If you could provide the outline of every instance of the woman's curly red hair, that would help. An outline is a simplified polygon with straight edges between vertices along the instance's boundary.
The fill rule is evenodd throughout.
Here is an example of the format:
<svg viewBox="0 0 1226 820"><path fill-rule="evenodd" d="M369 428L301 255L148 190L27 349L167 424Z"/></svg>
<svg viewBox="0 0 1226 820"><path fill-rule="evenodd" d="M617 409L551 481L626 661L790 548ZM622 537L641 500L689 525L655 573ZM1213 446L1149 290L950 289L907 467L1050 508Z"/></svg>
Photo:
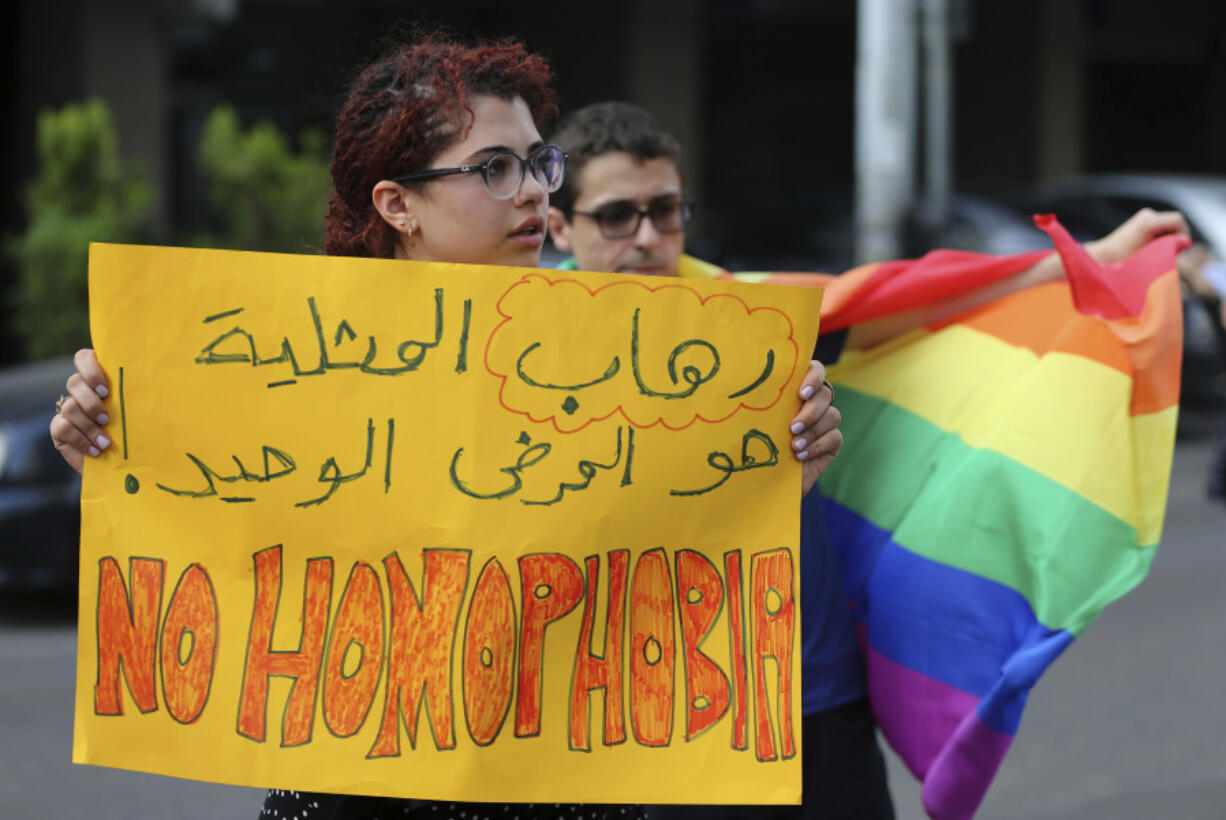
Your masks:
<svg viewBox="0 0 1226 820"><path fill-rule="evenodd" d="M323 252L332 255L392 257L397 233L383 220L372 204L372 188L381 180L425 170L443 150L466 134L474 116L469 101L474 96L493 96L502 100L524 99L539 129L556 111L556 98L550 84L550 69L543 57L529 52L521 42L507 41L468 45L433 35L409 45L397 46L363 70L350 87L337 119L331 170L333 187L328 205Z"/></svg>

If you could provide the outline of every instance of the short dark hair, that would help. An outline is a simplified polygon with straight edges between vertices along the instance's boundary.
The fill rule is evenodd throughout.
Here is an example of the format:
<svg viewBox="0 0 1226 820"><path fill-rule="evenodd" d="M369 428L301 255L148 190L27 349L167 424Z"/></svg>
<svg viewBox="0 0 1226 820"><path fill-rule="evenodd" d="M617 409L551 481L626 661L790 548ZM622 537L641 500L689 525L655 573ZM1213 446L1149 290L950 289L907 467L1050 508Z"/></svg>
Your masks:
<svg viewBox="0 0 1226 820"><path fill-rule="evenodd" d="M586 106L564 117L550 140L568 152L567 170L562 187L550 196L550 204L559 209L569 218L578 195L578 180L587 162L601 155L612 152L624 152L642 161L664 157L672 161L680 175L680 145L675 138L657 128L650 114L640 107L625 102L604 102Z"/></svg>

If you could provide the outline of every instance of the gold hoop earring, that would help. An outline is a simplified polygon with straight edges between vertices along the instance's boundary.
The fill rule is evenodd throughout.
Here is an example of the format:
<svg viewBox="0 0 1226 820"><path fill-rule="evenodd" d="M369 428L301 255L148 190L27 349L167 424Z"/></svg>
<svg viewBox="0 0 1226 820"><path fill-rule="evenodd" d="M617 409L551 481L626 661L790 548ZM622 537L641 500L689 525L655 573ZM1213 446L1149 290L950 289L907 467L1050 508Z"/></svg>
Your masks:
<svg viewBox="0 0 1226 820"><path fill-rule="evenodd" d="M413 236L413 227L409 226L408 230L407 239L407 243L409 248L415 248L415 242Z"/></svg>

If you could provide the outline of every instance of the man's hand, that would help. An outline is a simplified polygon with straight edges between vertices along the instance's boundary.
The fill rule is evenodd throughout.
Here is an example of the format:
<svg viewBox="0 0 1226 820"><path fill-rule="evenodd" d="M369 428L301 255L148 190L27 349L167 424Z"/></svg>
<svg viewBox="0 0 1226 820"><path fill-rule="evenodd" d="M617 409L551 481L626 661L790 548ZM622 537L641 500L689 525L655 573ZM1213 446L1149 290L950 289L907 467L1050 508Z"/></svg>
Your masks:
<svg viewBox="0 0 1226 820"><path fill-rule="evenodd" d="M1108 264L1122 261L1135 253L1152 240L1172 233L1190 236L1190 231L1182 213L1175 211L1158 211L1148 208L1142 208L1108 235L1098 240L1085 243L1085 250L1098 262Z"/></svg>
<svg viewBox="0 0 1226 820"><path fill-rule="evenodd" d="M794 456L803 463L802 480L802 492L806 495L837 456L843 442L842 432L837 429L842 415L833 405L833 389L825 380L825 367L821 362L812 361L798 393L804 403L789 428Z"/></svg>

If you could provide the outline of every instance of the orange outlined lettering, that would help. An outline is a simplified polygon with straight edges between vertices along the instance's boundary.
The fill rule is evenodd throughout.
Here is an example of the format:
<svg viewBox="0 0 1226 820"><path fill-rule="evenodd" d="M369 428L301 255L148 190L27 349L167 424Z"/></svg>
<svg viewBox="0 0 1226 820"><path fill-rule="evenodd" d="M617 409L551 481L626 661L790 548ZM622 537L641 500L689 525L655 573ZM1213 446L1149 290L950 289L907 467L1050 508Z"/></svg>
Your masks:
<svg viewBox="0 0 1226 820"><path fill-rule="evenodd" d="M399 724L403 718L411 749L416 749L417 729L423 702L436 749L453 749L456 743L453 721L452 658L461 607L467 589L470 555L468 550L442 549L423 549L422 593L419 597L397 554L389 554L383 561L390 589L392 622L385 707L378 735L367 757L399 756L400 752Z"/></svg>
<svg viewBox="0 0 1226 820"><path fill-rule="evenodd" d="M329 639L324 671L323 690L323 716L325 725L332 734L339 737L350 737L361 728L371 708L382 671L384 655L384 613L382 592L376 572L368 563L355 563L343 591Z"/></svg>
<svg viewBox="0 0 1226 820"><path fill-rule="evenodd" d="M625 614L629 561L629 550L622 549L609 552L609 572L604 653L593 653L591 644L599 575L600 560L597 555L586 558L587 578L587 593L571 689L569 743L572 750L590 751L589 693L595 689L603 689L604 711L603 743L607 746L624 742L626 737L624 707L624 668Z"/></svg>
<svg viewBox="0 0 1226 820"><path fill-rule="evenodd" d="M496 558L490 558L481 570L470 603L466 622L462 679L466 721L470 737L479 746L487 746L496 739L509 712L512 693L516 643L516 611L507 574Z"/></svg>
<svg viewBox="0 0 1226 820"><path fill-rule="evenodd" d="M691 740L715 724L727 711L730 698L728 678L720 667L707 655L701 651L701 645L714 626L723 606L723 582L715 565L702 554L693 550L678 550L675 556L686 689L686 741Z"/></svg>
<svg viewBox="0 0 1226 820"><path fill-rule="evenodd" d="M775 660L778 676L777 704L780 751L784 759L794 756L796 750L792 722L792 655L795 632L795 601L793 589L793 560L790 550L781 548L752 555L750 614L755 685L756 753L760 761L775 760L777 756L765 678L765 666L767 658Z"/></svg>
<svg viewBox="0 0 1226 820"><path fill-rule="evenodd" d="M668 560L662 547L642 553L636 563L631 592L630 629L631 633L630 654L631 681L630 686L631 716L635 740L643 746L668 746L671 740L675 680L674 600Z"/></svg>
<svg viewBox="0 0 1226 820"><path fill-rule="evenodd" d="M747 750L748 677L744 622L743 588L741 554L739 550L725 552L725 574L728 596L730 654L733 671L733 705L732 748L739 750Z"/></svg>
<svg viewBox="0 0 1226 820"><path fill-rule="evenodd" d="M272 636L281 594L281 545L255 553L255 596L237 724L237 733L262 743L265 739L269 678L276 675L292 678L293 682L282 718L281 743L282 747L299 745L310 741L330 606L333 570L331 558L308 558L301 616L302 628L298 649L289 651L272 650Z"/></svg>
<svg viewBox="0 0 1226 820"><path fill-rule="evenodd" d="M129 692L141 713L156 711L155 667L159 620L165 569L162 559L131 558L129 563L132 588L130 597L117 561L108 555L99 561L99 587L96 618L98 659L98 671L95 689L95 712L100 715L123 715L123 709L119 691L120 669Z"/></svg>
<svg viewBox="0 0 1226 820"><path fill-rule="evenodd" d="M467 599L472 551L452 548L422 549L420 583L410 578L396 551L383 558L388 593L375 565L355 561L333 612L333 558L307 558L301 612L280 612L283 587L282 545L254 552L254 597L236 723L237 734L264 743L272 677L290 678L281 720L282 748L311 742L317 701L328 733L337 738L354 737L367 723L386 670L383 711L367 758L400 756L402 725L415 751L423 712L436 750L456 749L454 674L457 650L464 722L474 745L487 748L500 737L515 699L514 736L539 737L546 710L566 709L568 749L591 753L593 703L603 710L599 740L607 747L625 743L629 732L641 747L669 747L673 739L678 653L684 663L685 741L695 740L731 713L731 750L747 751L752 741L758 762L793 758L798 751L793 700L798 617L795 555L786 547L754 553L745 572L741 549L724 552L722 567L701 551L658 547L638 553L632 572L630 549L609 550L603 639L596 639L602 556L589 554L582 565L562 553L533 553L518 558L519 595L496 556L486 560ZM126 577L113 556L99 561L97 625L98 673L93 702L98 715L123 715L120 675L140 713L157 711L161 697L171 718L179 724L197 723L210 698L220 642L219 598L208 570L194 562L182 572L162 613L165 561L132 557ZM546 630L582 604L567 702L554 695L545 707ZM720 624L726 601L730 667L726 669L703 649ZM301 623L295 649L273 649L279 615Z"/></svg>
<svg viewBox="0 0 1226 820"><path fill-rule="evenodd" d="M160 664L163 694L167 709L173 719L188 725L198 719L208 700L215 666L219 615L216 594L208 573L201 565L193 563L181 575L169 602L161 633Z"/></svg>
<svg viewBox="0 0 1226 820"><path fill-rule="evenodd" d="M519 559L521 585L522 617L518 676L515 733L517 737L537 736L540 732L545 630L548 624L564 616L574 609L584 593L583 575L577 564L567 556L555 553L540 553L523 556Z"/></svg>

